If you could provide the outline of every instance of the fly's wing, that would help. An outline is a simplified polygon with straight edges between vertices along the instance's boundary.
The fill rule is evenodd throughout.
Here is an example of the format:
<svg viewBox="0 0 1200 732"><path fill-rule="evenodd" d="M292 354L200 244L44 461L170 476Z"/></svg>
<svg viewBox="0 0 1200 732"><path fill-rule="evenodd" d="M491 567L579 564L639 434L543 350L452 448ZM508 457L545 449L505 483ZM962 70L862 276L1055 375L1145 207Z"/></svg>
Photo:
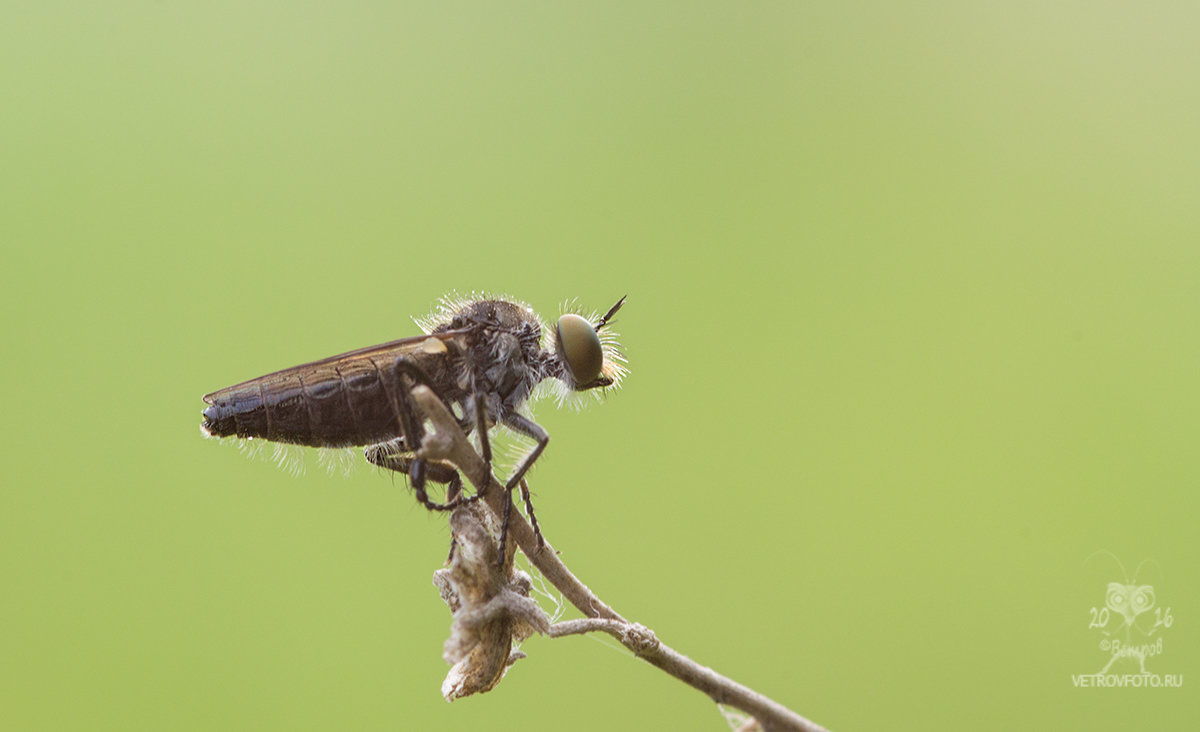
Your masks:
<svg viewBox="0 0 1200 732"><path fill-rule="evenodd" d="M215 437L233 436L255 438L319 447L337 447L372 444L402 435L400 420L407 414L401 404L397 366L399 361L409 385L427 377L437 392L453 386L452 358L465 350L469 328L402 339L357 350L267 374L205 395L204 432Z"/></svg>
<svg viewBox="0 0 1200 732"><path fill-rule="evenodd" d="M412 356L419 354L434 356L462 349L465 345L464 336L469 332L468 328L438 333L404 338L355 350L277 371L227 387L205 395L202 400L209 405L222 400L235 393L295 380L301 377L305 382L313 383L331 379L340 372L354 370L356 366L373 362L380 364L390 364L399 356Z"/></svg>

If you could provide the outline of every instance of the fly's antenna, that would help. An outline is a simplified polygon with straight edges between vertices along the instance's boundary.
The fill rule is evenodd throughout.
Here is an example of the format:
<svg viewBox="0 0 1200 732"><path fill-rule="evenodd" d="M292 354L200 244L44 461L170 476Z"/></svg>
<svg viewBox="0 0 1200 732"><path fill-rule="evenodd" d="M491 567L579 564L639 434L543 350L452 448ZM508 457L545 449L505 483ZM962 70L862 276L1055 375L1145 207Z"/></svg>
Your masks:
<svg viewBox="0 0 1200 732"><path fill-rule="evenodd" d="M595 331L599 332L602 328L606 326L610 320L622 306L628 295L624 295L617 302L597 323L594 327Z"/></svg>

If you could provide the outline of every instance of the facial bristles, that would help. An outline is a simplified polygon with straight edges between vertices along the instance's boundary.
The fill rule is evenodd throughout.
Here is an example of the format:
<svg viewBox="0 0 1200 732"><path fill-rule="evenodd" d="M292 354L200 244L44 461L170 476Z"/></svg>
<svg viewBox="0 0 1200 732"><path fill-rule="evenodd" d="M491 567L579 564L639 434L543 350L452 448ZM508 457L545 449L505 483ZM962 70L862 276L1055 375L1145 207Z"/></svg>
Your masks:
<svg viewBox="0 0 1200 732"><path fill-rule="evenodd" d="M559 407L566 406L577 412L588 404L602 400L608 389L618 388L628 373L627 360L619 342L619 334L608 324L597 332L603 355L602 375L613 382L610 386L577 391L569 373L564 373L563 377L544 381L536 388L531 398L535 400L551 396ZM594 310L584 311L574 299L562 303L560 314L577 314L594 325L600 321L601 313ZM553 332L545 333L543 347L551 352L556 349Z"/></svg>
<svg viewBox="0 0 1200 732"><path fill-rule="evenodd" d="M619 335L608 326L598 332L604 357L604 363L602 367L602 374L613 381L611 388L619 387L622 379L628 374L627 364L628 362L621 348L619 341Z"/></svg>

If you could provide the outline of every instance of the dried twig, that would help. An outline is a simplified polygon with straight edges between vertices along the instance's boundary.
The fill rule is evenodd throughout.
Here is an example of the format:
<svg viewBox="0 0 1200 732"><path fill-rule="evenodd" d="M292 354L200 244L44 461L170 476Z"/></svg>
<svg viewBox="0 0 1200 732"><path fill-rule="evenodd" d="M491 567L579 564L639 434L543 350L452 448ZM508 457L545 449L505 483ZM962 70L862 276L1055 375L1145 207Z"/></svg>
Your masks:
<svg viewBox="0 0 1200 732"><path fill-rule="evenodd" d="M536 632L549 632L550 620L530 595L532 581L528 574L512 570L513 553L508 551L504 563L499 562L491 517L488 511L476 503L454 510L449 521L457 544L451 567L435 572L434 583L451 609L454 618L449 639L445 643L443 657L453 665L442 687L442 694L449 700L488 691L498 684L509 666L524 655L512 649L513 641L520 641Z"/></svg>
<svg viewBox="0 0 1200 732"><path fill-rule="evenodd" d="M495 549L474 552L475 561L490 562L502 575L489 577L463 590L467 594L476 594L484 607L491 607L494 614L481 613L492 621L499 616L504 627L495 643L476 645L476 655L490 659L489 664L480 664L479 678L471 682L483 692L497 684L504 671L515 659L508 652L512 637L530 629L556 637L595 631L607 632L642 659L708 695L716 703L735 707L753 716L766 731L785 730L819 731L824 729L769 698L699 664L661 642L650 628L628 621L601 600L566 567L548 541L540 550L531 526L517 511L511 513L509 535L548 581L588 618L560 622L548 627L515 598L528 593L527 576L513 578L510 556L503 567L497 567ZM426 436L419 454L423 458L453 462L483 496L494 517L502 516L508 496L458 426L454 418L434 393L422 385L411 392L433 424L435 432ZM471 630L468 642L478 642L479 634ZM510 600L492 601L508 591ZM463 535L456 528L455 538L461 543ZM455 612L455 623L459 621L460 606ZM456 598L450 598L452 610ZM456 656L461 660L470 653ZM476 567L466 572L481 571Z"/></svg>

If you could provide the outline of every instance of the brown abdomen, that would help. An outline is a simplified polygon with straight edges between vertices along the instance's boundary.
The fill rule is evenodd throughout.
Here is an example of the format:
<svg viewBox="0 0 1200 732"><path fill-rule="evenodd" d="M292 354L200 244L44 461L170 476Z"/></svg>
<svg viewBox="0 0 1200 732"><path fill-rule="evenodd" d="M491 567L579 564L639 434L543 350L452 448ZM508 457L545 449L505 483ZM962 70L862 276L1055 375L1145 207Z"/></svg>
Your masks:
<svg viewBox="0 0 1200 732"><path fill-rule="evenodd" d="M377 367L371 358L357 362L274 375L216 392L205 398L211 405L204 410L203 428L209 435L248 437L318 447L341 447L372 444L400 436L402 432L393 396L396 392L390 369Z"/></svg>

